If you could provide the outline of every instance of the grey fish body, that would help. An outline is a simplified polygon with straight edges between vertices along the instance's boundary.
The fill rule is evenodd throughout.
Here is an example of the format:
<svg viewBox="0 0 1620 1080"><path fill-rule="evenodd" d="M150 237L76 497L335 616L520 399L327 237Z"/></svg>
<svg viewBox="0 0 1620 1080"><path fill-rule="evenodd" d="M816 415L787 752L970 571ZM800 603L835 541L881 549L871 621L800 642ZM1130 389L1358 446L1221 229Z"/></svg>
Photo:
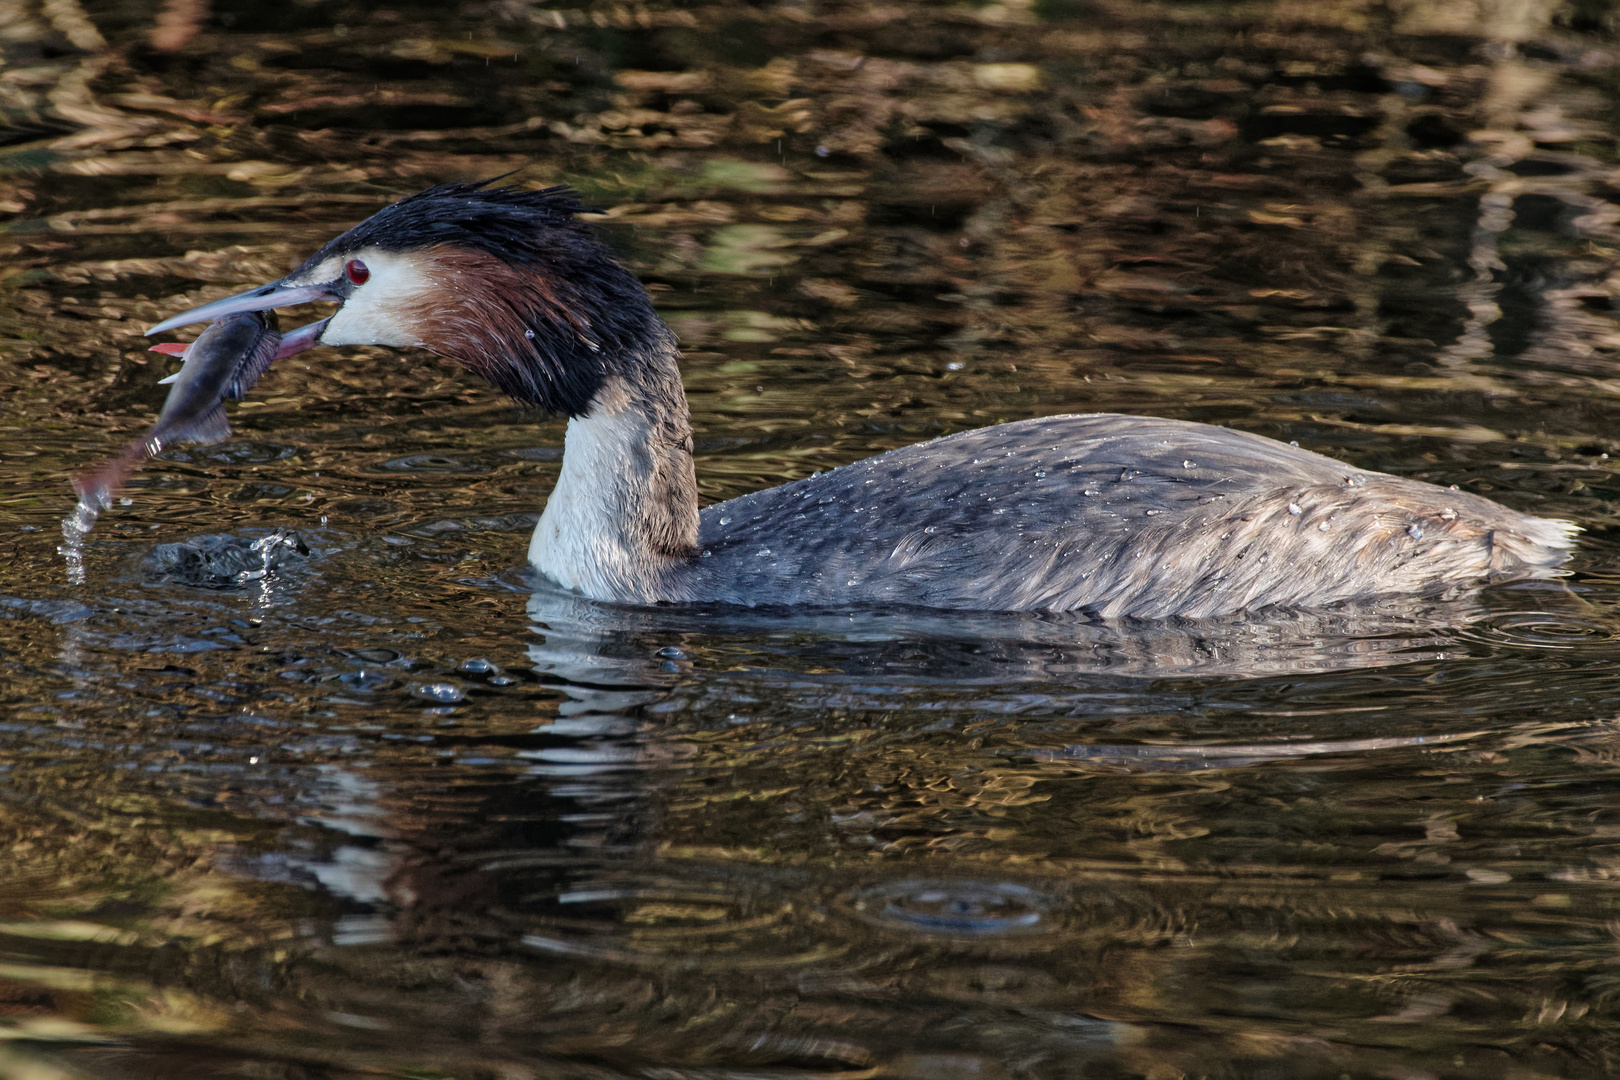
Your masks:
<svg viewBox="0 0 1620 1080"><path fill-rule="evenodd" d="M269 325L262 313L254 312L227 317L209 325L189 347L157 422L145 438L152 453L177 440L209 445L225 440L231 432L223 401L239 399L254 386L276 356L282 335Z"/></svg>
<svg viewBox="0 0 1620 1080"><path fill-rule="evenodd" d="M1355 467L1259 436L1204 424L1097 413L1027 420L940 438L705 508L700 515L700 552L675 579L675 600L812 606L887 603L966 609L1086 611L1105 617L1213 616L1272 606L1318 606L1394 593L1428 593L1489 579L1549 574L1566 557L1576 529L1570 523L1525 515L1475 495Z"/></svg>

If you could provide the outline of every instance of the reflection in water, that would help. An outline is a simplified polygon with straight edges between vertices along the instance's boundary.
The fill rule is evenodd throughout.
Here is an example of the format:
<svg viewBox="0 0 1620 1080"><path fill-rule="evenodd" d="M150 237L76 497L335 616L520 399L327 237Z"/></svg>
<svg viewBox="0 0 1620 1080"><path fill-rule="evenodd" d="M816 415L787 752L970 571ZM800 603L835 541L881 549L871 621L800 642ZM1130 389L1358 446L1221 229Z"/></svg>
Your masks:
<svg viewBox="0 0 1620 1080"><path fill-rule="evenodd" d="M1612 515L1616 333L1615 48L1605 5L1028 5L545 6L530 4L352 7L26 0L0 15L0 427L0 658L0 1074L50 1076L953 1077L1605 1075L1615 1069L1613 793L1620 750ZM151 424L167 369L138 332L165 314L278 276L319 243L402 193L518 168L519 179L577 184L682 338L705 499L729 497L947 431L1059 411L1112 410L1226 423L1589 526L1570 579L1359 609L1164 623L890 610L608 609L533 583L518 569L563 436L423 355L326 351L277 365L231 417L237 440L165 452L77 550L81 577L65 586L57 538L74 474Z"/></svg>
<svg viewBox="0 0 1620 1080"><path fill-rule="evenodd" d="M1044 1075L1074 1062L1187 1061L1191 1052L1246 1053L1214 1029L1188 1046L1185 1016L1258 991L1245 1032L1289 1043L1296 1025L1326 1014L1349 1043L1418 1016L1444 1047L1554 989L1545 976L1485 999L1469 974L1519 962L1504 932L1527 909L1575 965L1598 912L1569 896L1524 909L1512 897L1556 855L1525 850L1526 803L1515 789L1551 778L1570 752L1586 756L1596 784L1613 730L1586 722L1541 723L1540 689L1511 690L1491 672L1509 658L1457 635L1434 610L1379 617L1380 648L1356 650L1345 624L1309 622L1324 650L1312 663L1303 633L1287 649L1293 668L1235 679L1223 656L1214 669L1146 667L1155 640L1185 640L1190 628L1092 626L1071 659L1050 627L938 623L931 614L621 611L542 588L509 608L535 620L529 644L483 640L401 648L344 645L351 631L301 613L307 590L272 595L245 651L207 649L106 669L105 657L140 656L136 623L192 611L229 626L232 597L166 587L169 609L98 610L65 623L78 685L93 697L111 674L155 704L214 694L213 704L139 725L146 747L116 740L117 714L69 726L13 725L6 821L21 840L11 850L24 884L63 859L53 821L70 808L96 856L90 875L12 892L7 975L17 986L64 986L88 972L132 1006L117 1022L94 1018L57 989L42 999L78 1039L140 1034L125 1050L55 1051L55 1059L116 1075L120 1062L296 1060L402 1068L526 1067L567 1071L594 1060L612 1076L714 1058L775 1075L938 1075L1030 1059ZM92 799L42 799L56 778L122 758L145 764ZM1392 998L1338 949L1397 956L1424 990ZM113 851L143 834L165 854L154 868ZM159 960L166 943L183 943L195 962L177 970ZM1361 657L1386 681L1378 691L1344 668ZM1449 615L1492 620L1476 599ZM1304 1044L1301 1062L1333 1060ZM942 1039L934 1013L957 1017Z"/></svg>
<svg viewBox="0 0 1620 1080"><path fill-rule="evenodd" d="M634 610L593 603L540 581L527 610L546 643L528 650L538 669L587 683L629 675L607 658L619 654L642 657L665 640L675 657L686 635L732 635L750 638L749 678L776 664L793 685L854 701L862 692L862 680L875 677L894 684L971 686L1116 677L1128 679L1200 675L1248 677L1354 669L1444 658L1450 630L1480 621L1489 614L1475 594L1452 600L1404 600L1319 612L1274 611L1216 619L1103 620L1076 613L942 611L901 607L806 611L715 606ZM723 696L710 679L698 691ZM666 657L665 674L677 672L680 666Z"/></svg>

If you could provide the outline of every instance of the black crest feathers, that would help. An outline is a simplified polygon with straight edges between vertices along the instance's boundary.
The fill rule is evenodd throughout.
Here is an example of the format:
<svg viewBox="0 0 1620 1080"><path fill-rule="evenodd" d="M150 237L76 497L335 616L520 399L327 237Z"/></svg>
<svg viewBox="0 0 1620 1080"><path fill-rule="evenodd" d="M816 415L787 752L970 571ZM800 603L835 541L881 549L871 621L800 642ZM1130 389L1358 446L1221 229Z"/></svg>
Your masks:
<svg viewBox="0 0 1620 1080"><path fill-rule="evenodd" d="M437 185L392 204L331 241L304 264L311 267L333 256L370 246L390 251L406 251L444 244L483 250L511 264L527 266L541 261L548 247L547 234L558 229L593 239L593 230L575 216L590 211L570 188L560 186L533 190L510 187L490 187L498 178L474 182Z"/></svg>
<svg viewBox="0 0 1620 1080"><path fill-rule="evenodd" d="M567 416L584 415L606 378L627 375L652 351L673 349L673 337L654 311L644 288L578 214L590 211L570 188L493 187L494 180L437 185L385 208L323 246L292 275L369 247L392 252L429 251L456 286L437 298L445 310L424 315L425 325L445 328L428 339L429 346L473 370L522 403Z"/></svg>

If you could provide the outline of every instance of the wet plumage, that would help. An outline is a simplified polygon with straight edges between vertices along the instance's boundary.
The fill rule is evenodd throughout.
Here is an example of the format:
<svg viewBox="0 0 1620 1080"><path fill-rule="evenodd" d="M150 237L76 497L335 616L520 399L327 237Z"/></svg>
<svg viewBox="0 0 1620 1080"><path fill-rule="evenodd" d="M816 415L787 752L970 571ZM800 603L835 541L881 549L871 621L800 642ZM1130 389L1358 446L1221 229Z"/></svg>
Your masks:
<svg viewBox="0 0 1620 1080"><path fill-rule="evenodd" d="M1271 606L1315 607L1397 593L1434 593L1502 578L1556 573L1573 543L1574 525L1526 515L1474 495L1371 472L1261 437L1196 423L1115 415L1050 417L968 432L899 450L699 511L690 424L674 340L638 283L575 216L581 206L562 189L527 191L470 184L439 186L395 204L333 240L281 281L182 314L153 329L322 298L342 304L331 318L298 332L323 344L419 345L454 359L516 398L570 418L562 470L531 542L530 562L551 580L594 599L637 604L677 602L815 606L880 603L986 610L1086 610L1107 617L1211 616Z"/></svg>
<svg viewBox="0 0 1620 1080"><path fill-rule="evenodd" d="M1440 583L1520 576L1558 564L1572 536L1567 525L1515 513L1478 496L1362 469L1251 434L1184 421L1102 414L1044 418L971 431L903 449L704 509L692 592L738 602L774 595L778 603L819 605L859 600L950 608L1084 610L1108 617L1209 616L1270 606L1320 606L1379 594L1431 592Z"/></svg>

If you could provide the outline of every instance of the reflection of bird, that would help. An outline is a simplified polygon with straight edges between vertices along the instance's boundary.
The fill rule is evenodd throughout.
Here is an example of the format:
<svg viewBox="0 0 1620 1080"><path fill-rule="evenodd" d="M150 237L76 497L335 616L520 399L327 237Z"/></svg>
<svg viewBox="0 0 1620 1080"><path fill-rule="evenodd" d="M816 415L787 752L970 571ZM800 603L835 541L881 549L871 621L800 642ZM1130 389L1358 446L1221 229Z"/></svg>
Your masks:
<svg viewBox="0 0 1620 1080"><path fill-rule="evenodd" d="M1363 470L1258 436L1188 422L1113 415L1062 416L1023 421L945 437L699 510L689 421L674 340L639 283L575 216L583 207L565 190L528 191L477 184L439 186L390 206L330 242L282 280L172 317L151 332L249 311L327 299L341 304L319 332L319 343L421 346L459 362L517 399L569 417L562 471L532 540L530 559L544 575L591 598L613 601L818 605L901 603L960 609L1085 609L1107 616L1213 615L1273 605L1315 606L1383 594L1437 590L1493 578L1548 573L1564 559L1576 531L1569 523L1527 516L1474 495Z"/></svg>

